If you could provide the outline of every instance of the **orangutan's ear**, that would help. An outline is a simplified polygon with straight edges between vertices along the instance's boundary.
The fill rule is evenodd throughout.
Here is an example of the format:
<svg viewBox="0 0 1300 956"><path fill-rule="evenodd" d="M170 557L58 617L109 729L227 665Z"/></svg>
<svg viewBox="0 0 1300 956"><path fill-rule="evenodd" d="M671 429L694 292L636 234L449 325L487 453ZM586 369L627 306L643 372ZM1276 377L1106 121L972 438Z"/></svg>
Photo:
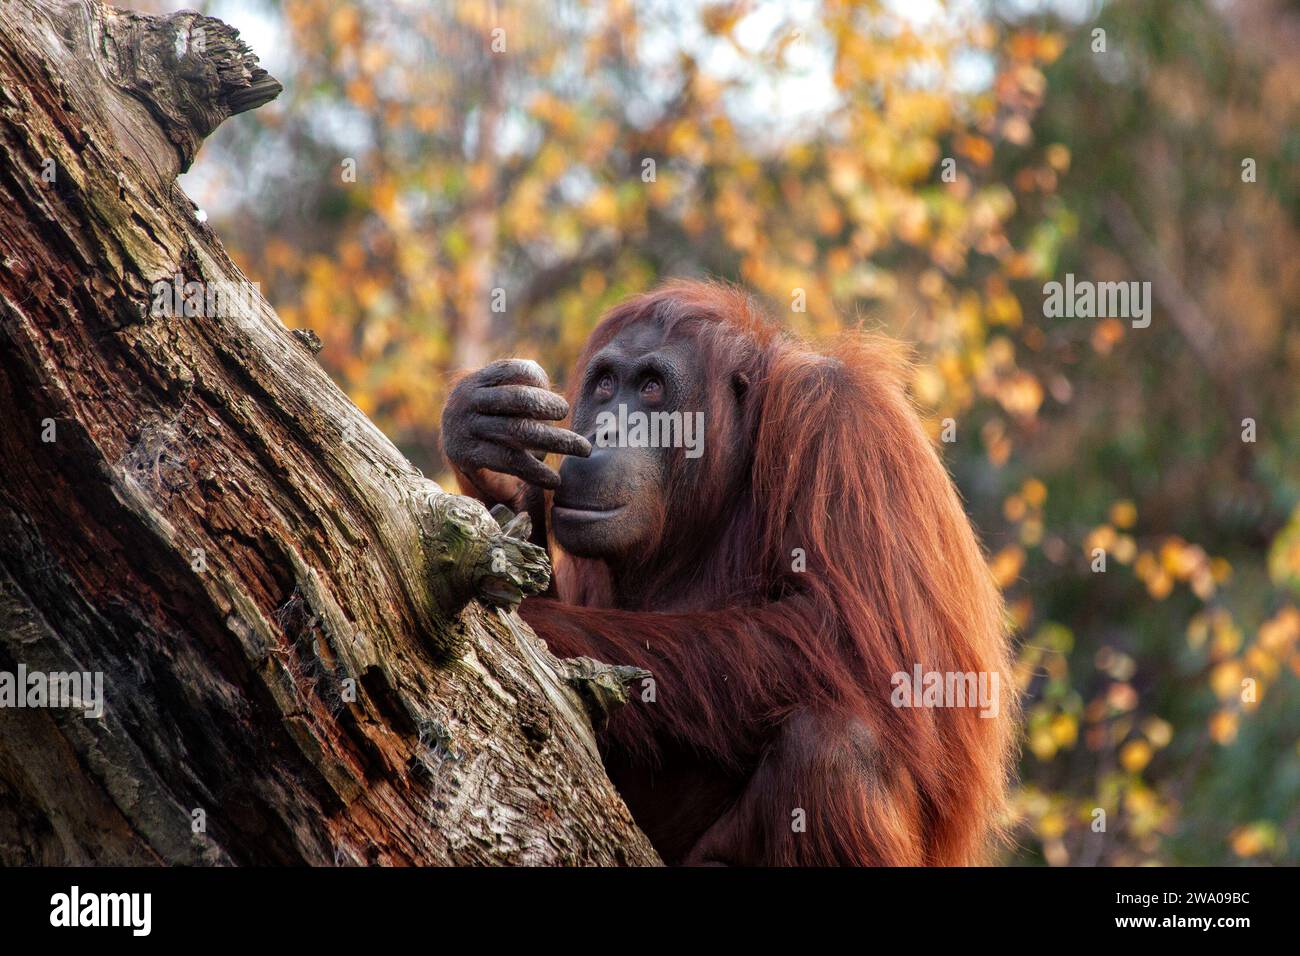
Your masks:
<svg viewBox="0 0 1300 956"><path fill-rule="evenodd" d="M750 382L749 378L744 372L735 372L732 377L731 386L738 402L743 402L749 388Z"/></svg>

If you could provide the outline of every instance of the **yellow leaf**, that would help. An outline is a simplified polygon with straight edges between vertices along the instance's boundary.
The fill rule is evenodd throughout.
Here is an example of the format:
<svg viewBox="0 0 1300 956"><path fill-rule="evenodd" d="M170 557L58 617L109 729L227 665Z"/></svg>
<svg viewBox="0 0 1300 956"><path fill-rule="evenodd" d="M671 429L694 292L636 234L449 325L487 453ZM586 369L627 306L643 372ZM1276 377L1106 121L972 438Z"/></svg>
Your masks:
<svg viewBox="0 0 1300 956"><path fill-rule="evenodd" d="M1128 529L1136 522L1137 511L1133 502L1129 500L1122 500L1114 503L1110 510L1110 522L1118 528Z"/></svg>
<svg viewBox="0 0 1300 956"><path fill-rule="evenodd" d="M1025 555L1024 551L1017 545L1008 545L999 551L990 564L991 572L1000 589L1005 589L1015 582L1023 566Z"/></svg>
<svg viewBox="0 0 1300 956"><path fill-rule="evenodd" d="M1159 571L1147 581L1148 592L1157 600L1162 600L1168 596L1172 591L1174 583L1173 578L1163 571Z"/></svg>
<svg viewBox="0 0 1300 956"><path fill-rule="evenodd" d="M1209 728L1212 739L1223 746L1235 740L1238 730L1238 715L1234 712L1222 710L1215 713L1210 719Z"/></svg>
<svg viewBox="0 0 1300 956"><path fill-rule="evenodd" d="M1039 832L1043 838L1049 840L1058 838L1066 833L1067 823L1065 816L1057 811L1053 810L1045 814L1039 822Z"/></svg>
<svg viewBox="0 0 1300 956"><path fill-rule="evenodd" d="M1026 480L1022 488L1022 493L1026 501L1032 506L1036 508L1041 508L1045 502L1047 495L1047 489L1043 482L1034 478Z"/></svg>
<svg viewBox="0 0 1300 956"><path fill-rule="evenodd" d="M1051 720L1050 731L1055 742L1063 749L1068 749L1074 746L1077 740L1078 726L1077 720L1073 715L1065 714L1058 714Z"/></svg>
<svg viewBox="0 0 1300 956"><path fill-rule="evenodd" d="M1058 749L1055 741L1050 732L1047 728L1040 727L1031 732L1029 738L1029 746L1031 750L1038 759L1045 762L1049 760L1054 756Z"/></svg>
<svg viewBox="0 0 1300 956"><path fill-rule="evenodd" d="M1144 740L1134 740L1124 745L1119 754L1119 759L1122 766L1131 773L1138 773L1147 766L1151 759L1153 751L1149 743Z"/></svg>
<svg viewBox="0 0 1300 956"><path fill-rule="evenodd" d="M1264 848L1263 844L1258 840L1256 833L1248 828L1243 828L1235 832L1231 837L1231 845L1234 853L1239 857L1246 858L1255 856L1262 852Z"/></svg>
<svg viewBox="0 0 1300 956"><path fill-rule="evenodd" d="M1155 748L1163 748L1171 742L1173 734L1173 729L1170 723L1160 718L1153 716L1144 721L1142 727L1143 732Z"/></svg>
<svg viewBox="0 0 1300 956"><path fill-rule="evenodd" d="M1209 682L1212 689L1220 700L1227 701L1238 697L1241 690L1241 682L1245 672L1240 662L1236 660L1230 660L1217 665L1210 673Z"/></svg>
<svg viewBox="0 0 1300 956"><path fill-rule="evenodd" d="M1045 156L1049 165L1060 174L1066 172L1069 168L1071 157L1069 148L1061 144L1052 144L1045 150Z"/></svg>

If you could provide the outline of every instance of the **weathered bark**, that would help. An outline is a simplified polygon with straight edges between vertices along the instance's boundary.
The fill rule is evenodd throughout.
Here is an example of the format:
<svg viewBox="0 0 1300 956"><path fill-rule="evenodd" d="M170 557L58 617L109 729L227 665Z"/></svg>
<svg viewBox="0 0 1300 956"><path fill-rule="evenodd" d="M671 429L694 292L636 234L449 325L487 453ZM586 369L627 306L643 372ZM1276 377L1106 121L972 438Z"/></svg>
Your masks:
<svg viewBox="0 0 1300 956"><path fill-rule="evenodd" d="M102 672L106 710L97 720L70 709L0 707L0 863L653 863L657 859L603 774L587 717L592 699L616 697L620 674L588 661L558 662L513 614L466 602L477 593L505 603L546 580L539 553L506 537L478 503L446 494L420 475L331 382L315 361L310 336L292 336L258 294L248 306L192 317L158 305L157 282L242 283L243 277L174 182L208 134L226 117L265 103L281 89L226 24L193 13L147 18L86 0L0 0L0 633L0 671ZM579 693L575 683L594 684L612 693Z"/></svg>

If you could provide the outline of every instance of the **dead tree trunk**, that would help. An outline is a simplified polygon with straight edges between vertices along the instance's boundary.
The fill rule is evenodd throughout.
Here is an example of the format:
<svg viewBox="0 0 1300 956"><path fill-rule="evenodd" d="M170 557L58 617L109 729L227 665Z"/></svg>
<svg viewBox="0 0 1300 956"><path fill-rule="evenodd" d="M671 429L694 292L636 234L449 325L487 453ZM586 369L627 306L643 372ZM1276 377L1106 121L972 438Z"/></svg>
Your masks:
<svg viewBox="0 0 1300 956"><path fill-rule="evenodd" d="M245 280L174 182L221 120L274 99L281 88L225 23L192 13L147 18L87 0L0 0L0 790L0 863L300 863L319 864L654 863L657 858L603 774L588 721L592 701L619 697L618 673L590 662L558 662L515 616L471 600L478 594L506 603L545 581L544 557L506 537L478 503L446 494L421 476L331 382L315 361L310 336L291 336L259 294L240 302ZM91 683L80 688L81 706L33 695L72 673L102 674L104 714L86 718Z"/></svg>

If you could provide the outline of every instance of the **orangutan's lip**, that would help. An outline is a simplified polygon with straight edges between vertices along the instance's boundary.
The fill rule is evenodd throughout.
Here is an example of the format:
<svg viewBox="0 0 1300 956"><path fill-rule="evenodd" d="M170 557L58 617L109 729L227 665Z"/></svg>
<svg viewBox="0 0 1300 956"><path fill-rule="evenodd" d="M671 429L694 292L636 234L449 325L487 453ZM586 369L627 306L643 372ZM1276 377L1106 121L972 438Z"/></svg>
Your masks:
<svg viewBox="0 0 1300 956"><path fill-rule="evenodd" d="M602 520L613 516L622 511L627 505L622 505L607 509L572 507L552 504L552 516L560 519L580 521L591 521Z"/></svg>

